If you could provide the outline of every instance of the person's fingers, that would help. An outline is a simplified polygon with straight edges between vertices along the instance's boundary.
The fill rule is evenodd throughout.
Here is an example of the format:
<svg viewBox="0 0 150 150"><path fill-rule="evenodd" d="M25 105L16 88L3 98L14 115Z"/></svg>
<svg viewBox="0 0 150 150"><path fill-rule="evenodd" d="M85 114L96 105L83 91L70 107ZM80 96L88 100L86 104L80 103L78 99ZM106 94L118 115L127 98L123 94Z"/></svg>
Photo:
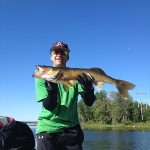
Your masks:
<svg viewBox="0 0 150 150"><path fill-rule="evenodd" d="M84 84L83 77L82 79L81 74L80 76L79 74L77 79L80 84Z"/></svg>
<svg viewBox="0 0 150 150"><path fill-rule="evenodd" d="M88 77L83 73L82 72L82 77L85 82L88 81Z"/></svg>

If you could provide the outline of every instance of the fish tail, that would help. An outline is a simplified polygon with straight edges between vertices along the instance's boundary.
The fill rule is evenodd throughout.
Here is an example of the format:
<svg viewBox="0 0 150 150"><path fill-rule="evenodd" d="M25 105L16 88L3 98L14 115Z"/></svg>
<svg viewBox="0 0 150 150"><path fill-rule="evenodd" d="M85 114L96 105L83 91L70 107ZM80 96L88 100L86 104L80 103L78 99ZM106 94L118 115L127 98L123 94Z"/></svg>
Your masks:
<svg viewBox="0 0 150 150"><path fill-rule="evenodd" d="M130 98L129 97L128 89L129 90L130 90L134 88L135 86L135 85L129 82L121 80L119 80L118 79L117 84L116 86L118 90L121 94L124 99Z"/></svg>

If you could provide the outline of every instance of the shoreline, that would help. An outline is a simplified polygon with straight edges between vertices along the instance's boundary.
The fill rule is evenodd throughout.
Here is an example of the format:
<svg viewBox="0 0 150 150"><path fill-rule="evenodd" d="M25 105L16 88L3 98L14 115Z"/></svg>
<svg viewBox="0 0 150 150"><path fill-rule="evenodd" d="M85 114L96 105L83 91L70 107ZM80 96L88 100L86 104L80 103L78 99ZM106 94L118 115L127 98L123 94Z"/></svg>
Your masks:
<svg viewBox="0 0 150 150"><path fill-rule="evenodd" d="M81 123L81 128L84 129L97 129L112 128L124 128L128 129L126 128L131 129L150 129L150 122L143 123L141 122L139 123L134 123L136 124L133 123L129 125L121 124L110 125L106 124L96 123Z"/></svg>
<svg viewBox="0 0 150 150"><path fill-rule="evenodd" d="M123 124L113 124L113 125L98 123L92 123L88 122L84 123L80 123L82 129L96 129L111 128L124 128L139 129L150 129L150 121L146 122L132 123L127 125ZM27 122L23 121L26 123L31 126L36 126L37 122L31 122L33 121L29 122Z"/></svg>

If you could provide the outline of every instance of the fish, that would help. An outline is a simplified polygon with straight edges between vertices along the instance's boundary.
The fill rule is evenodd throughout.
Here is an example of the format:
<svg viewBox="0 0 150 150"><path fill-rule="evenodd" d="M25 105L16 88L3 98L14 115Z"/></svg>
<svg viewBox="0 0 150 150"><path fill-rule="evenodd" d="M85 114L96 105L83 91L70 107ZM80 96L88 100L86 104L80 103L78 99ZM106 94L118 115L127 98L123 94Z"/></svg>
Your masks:
<svg viewBox="0 0 150 150"><path fill-rule="evenodd" d="M55 67L43 65L35 65L36 68L34 73L32 75L33 78L37 78L42 79L46 81L48 81L59 84L63 84L64 91L67 92L68 92L69 88L70 88L75 84L73 83L78 83L77 77L83 73L86 74L92 78L93 85L94 85L97 90L101 90L102 87L104 83L106 83L114 85L118 90L122 97L125 99L129 98L129 95L128 90L132 90L135 86L134 84L127 81L113 78L109 76L100 68L74 68L64 67L66 68L60 67Z"/></svg>

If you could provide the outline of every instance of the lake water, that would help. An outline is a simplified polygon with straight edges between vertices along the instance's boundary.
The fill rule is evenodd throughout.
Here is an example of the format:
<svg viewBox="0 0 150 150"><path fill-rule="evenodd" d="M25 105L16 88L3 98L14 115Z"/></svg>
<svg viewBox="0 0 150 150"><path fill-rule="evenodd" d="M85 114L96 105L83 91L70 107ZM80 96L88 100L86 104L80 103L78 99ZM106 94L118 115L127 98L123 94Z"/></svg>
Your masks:
<svg viewBox="0 0 150 150"><path fill-rule="evenodd" d="M150 130L136 129L118 129L106 128L108 129L94 130L84 130L84 134L85 138L83 145L83 150L150 150ZM35 127L31 127L31 128L34 134L35 132Z"/></svg>

